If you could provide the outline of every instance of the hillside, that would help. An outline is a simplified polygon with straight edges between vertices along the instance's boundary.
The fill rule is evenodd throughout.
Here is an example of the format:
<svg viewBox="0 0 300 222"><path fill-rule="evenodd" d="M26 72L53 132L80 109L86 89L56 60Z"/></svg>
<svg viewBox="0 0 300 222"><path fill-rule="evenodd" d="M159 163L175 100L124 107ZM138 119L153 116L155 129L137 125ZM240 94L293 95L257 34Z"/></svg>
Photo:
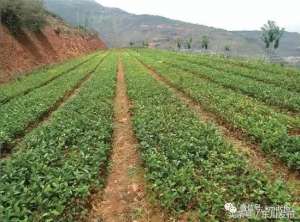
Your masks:
<svg viewBox="0 0 300 222"><path fill-rule="evenodd" d="M279 51L281 56L285 57L294 56L300 56L300 35L299 33L285 32L282 38L280 45ZM242 36L248 39L248 41L252 41L254 43L263 47L263 43L260 39L261 33L258 31L236 31L232 33L234 33Z"/></svg>
<svg viewBox="0 0 300 222"><path fill-rule="evenodd" d="M46 26L40 31L30 31L26 29L19 29L15 34L4 25L0 24L0 83L6 82L25 72L28 72L43 65L61 62L67 59L75 57L92 52L97 50L106 48L106 46L102 40L95 34L86 31L82 29L78 29L66 24L63 20L53 15L48 14L46 18Z"/></svg>
<svg viewBox="0 0 300 222"><path fill-rule="evenodd" d="M130 41L139 42L145 41L149 42L151 46L162 48L176 48L176 39L186 39L193 37L194 41L193 48L200 48L200 40L203 35L208 35L211 41L210 50L223 52L225 44L231 47L232 54L237 55L248 55L257 56L262 55L264 51L256 32L232 32L220 29L168 19L160 16L144 15L137 15L131 14L116 8L112 8L104 7L98 3L92 0L45 0L46 7L51 11L57 13L69 22L75 25L79 24L88 26L101 33L101 36L110 47L124 47L128 46ZM295 50L300 44L300 35L293 33L285 33L282 45L279 50L280 56L291 56L300 55L300 52ZM289 41L291 44L284 44ZM255 37L252 39L253 33Z"/></svg>

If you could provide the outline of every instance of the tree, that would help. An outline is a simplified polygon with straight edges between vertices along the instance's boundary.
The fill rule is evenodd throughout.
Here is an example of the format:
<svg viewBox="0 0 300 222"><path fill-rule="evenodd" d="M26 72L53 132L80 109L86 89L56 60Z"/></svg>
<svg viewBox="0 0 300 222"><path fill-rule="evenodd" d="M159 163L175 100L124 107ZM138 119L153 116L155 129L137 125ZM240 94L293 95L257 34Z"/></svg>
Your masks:
<svg viewBox="0 0 300 222"><path fill-rule="evenodd" d="M229 45L225 45L224 50L227 52L231 51L230 46Z"/></svg>
<svg viewBox="0 0 300 222"><path fill-rule="evenodd" d="M262 39L265 44L265 48L268 49L272 49L276 50L279 46L280 40L284 32L284 28L280 28L279 25L278 27L274 21L269 21L261 28L262 32Z"/></svg>
<svg viewBox="0 0 300 222"><path fill-rule="evenodd" d="M182 40L181 39L177 39L176 42L178 50L180 50L182 46Z"/></svg>
<svg viewBox="0 0 300 222"><path fill-rule="evenodd" d="M130 47L133 47L134 46L134 42L130 41L129 43Z"/></svg>
<svg viewBox="0 0 300 222"><path fill-rule="evenodd" d="M144 48L148 48L149 47L149 43L147 41L143 41L142 44Z"/></svg>
<svg viewBox="0 0 300 222"><path fill-rule="evenodd" d="M224 48L225 52L225 56L228 57L229 57L229 56L231 49L229 45L225 45Z"/></svg>
<svg viewBox="0 0 300 222"><path fill-rule="evenodd" d="M187 49L191 49L192 48L192 44L193 40L191 37L190 39L188 39L186 43L187 47Z"/></svg>
<svg viewBox="0 0 300 222"><path fill-rule="evenodd" d="M208 36L203 36L201 42L201 48L207 50L208 48L209 43L209 39Z"/></svg>

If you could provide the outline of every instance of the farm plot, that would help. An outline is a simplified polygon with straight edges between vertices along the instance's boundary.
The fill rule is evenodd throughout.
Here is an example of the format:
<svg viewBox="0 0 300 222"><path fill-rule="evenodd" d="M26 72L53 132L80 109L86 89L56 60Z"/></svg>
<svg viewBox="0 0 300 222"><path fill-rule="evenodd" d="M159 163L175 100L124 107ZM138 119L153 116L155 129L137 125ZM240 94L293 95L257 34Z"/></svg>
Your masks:
<svg viewBox="0 0 300 222"><path fill-rule="evenodd" d="M139 59L156 69L159 73L163 77L176 87L204 106L206 109L215 113L232 127L243 132L261 144L262 149L267 153L271 153L282 159L290 168L300 170L300 136L289 136L290 129L299 130L299 118L294 118L284 114L278 113L269 107L262 104L251 98L245 96L230 89L227 89L213 82L204 79L200 79L190 72L186 72L166 64L160 63L148 56L137 55Z"/></svg>
<svg viewBox="0 0 300 222"><path fill-rule="evenodd" d="M245 95L237 84L229 88L227 75L235 81L245 84L251 84L243 77L196 64L189 66L188 60L198 56L181 55L169 52L146 50L135 51L122 49L91 55L87 61L47 82L41 80L33 81L29 92L20 90L14 97L0 106L0 138L9 149L6 157L0 159L0 221L53 221L57 222L74 221L122 221L126 222L137 221L183 221L235 221L224 207L225 203L231 203L238 207L244 204L258 204L262 207L275 206L287 206L299 217L300 213L299 198L299 150L300 144L299 133L300 123L296 111L284 110L282 104L272 104L260 97L262 91L252 95ZM252 149L248 144L256 145L251 158L237 146L236 141L244 141L247 150ZM253 160L259 152L263 160L277 160L279 164L268 163L256 166ZM223 129L226 129L235 140L230 140ZM262 214L250 220L261 221ZM203 108L203 112L196 109L195 107ZM212 122L206 115L211 115ZM278 169L281 165L285 170Z"/></svg>
<svg viewBox="0 0 300 222"><path fill-rule="evenodd" d="M49 121L26 135L23 141L17 148L19 152L13 153L9 159L1 160L0 165L0 221L72 221L79 220L86 212L87 199L92 189L102 187L104 183L103 173L106 171L112 131L112 120L116 65L116 59L115 55L111 55L96 70L89 81L85 82L76 96L55 112Z"/></svg>
<svg viewBox="0 0 300 222"><path fill-rule="evenodd" d="M2 114L0 117L0 144L2 144L2 153L10 152L11 148L15 142L14 140L25 134L27 129L29 130L37 123L45 118L63 102L80 84L86 80L100 62L104 55L98 55L90 61L74 70L66 74L61 76L48 84L29 93L23 96L19 96L0 107L0 111Z"/></svg>
<svg viewBox="0 0 300 222"><path fill-rule="evenodd" d="M300 113L300 93L290 91L281 87L255 80L251 78L246 77L236 74L236 72L232 72L232 68L225 71L220 71L219 69L207 67L207 65L202 65L190 62L186 59L184 60L177 56L169 57L159 53L153 54L145 52L146 54L154 59L161 61L176 67L185 71L193 73L200 78L207 79L220 85L224 87L228 88L257 99L265 103L265 104L275 106L275 108L286 110L291 112Z"/></svg>
<svg viewBox="0 0 300 222"><path fill-rule="evenodd" d="M178 54L162 51L158 54L162 54L166 57L176 58L180 59L185 60L191 63L200 65L215 69L221 71L223 71L242 76L262 82L269 83L282 88L295 92L300 92L300 73L298 70L282 68L274 65L269 65L259 62L255 62L251 61L247 62L234 59L226 59L221 57L215 56L202 56Z"/></svg>
<svg viewBox="0 0 300 222"><path fill-rule="evenodd" d="M15 82L4 84L6 85L1 85L0 90L0 106L5 103L17 96L26 94L35 89L43 86L57 78L62 75L76 69L77 68L92 59L97 54L93 53L93 54L87 56L83 56L79 58L73 59L67 62L44 69L39 70L29 75L23 77L14 81Z"/></svg>
<svg viewBox="0 0 300 222"><path fill-rule="evenodd" d="M261 174L251 169L244 158L233 150L231 145L227 144L217 132L214 126L202 122L167 89L152 78L144 67L129 56L124 56L125 68L128 84L128 92L133 104L133 119L135 132L140 144L140 148L146 169L146 176L160 204L166 209L173 212L187 211L204 221L224 221L229 220L223 209L226 201L235 203L250 202L272 204L290 202L291 198L283 183L279 181L271 183Z"/></svg>

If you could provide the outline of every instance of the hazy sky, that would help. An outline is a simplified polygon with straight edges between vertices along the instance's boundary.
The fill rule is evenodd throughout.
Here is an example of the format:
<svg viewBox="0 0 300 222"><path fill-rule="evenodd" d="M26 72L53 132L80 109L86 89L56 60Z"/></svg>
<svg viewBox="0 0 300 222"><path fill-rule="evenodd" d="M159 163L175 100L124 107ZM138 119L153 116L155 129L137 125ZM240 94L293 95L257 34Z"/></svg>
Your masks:
<svg viewBox="0 0 300 222"><path fill-rule="evenodd" d="M248 30L259 29L268 20L275 20L279 25L284 27L289 31L296 31L300 32L300 0L180 0L114 0L95 0L104 6L117 7L132 13L139 14L148 14L159 15L175 19L231 30Z"/></svg>

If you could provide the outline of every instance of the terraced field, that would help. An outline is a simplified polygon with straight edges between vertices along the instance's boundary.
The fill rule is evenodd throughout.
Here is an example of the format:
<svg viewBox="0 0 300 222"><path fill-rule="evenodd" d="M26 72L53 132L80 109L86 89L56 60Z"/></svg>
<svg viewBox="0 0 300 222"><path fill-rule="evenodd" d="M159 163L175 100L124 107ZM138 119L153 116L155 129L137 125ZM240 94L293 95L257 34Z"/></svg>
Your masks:
<svg viewBox="0 0 300 222"><path fill-rule="evenodd" d="M0 172L0 221L175 221L265 221L279 219L279 214L269 214L272 206L286 211L281 216L282 221L300 220L300 95L300 72L268 64L230 59L214 56L180 54L172 52L144 49L125 49L96 53L36 72L14 82L0 86L0 145L1 149ZM250 213L245 211L245 205L255 206Z"/></svg>

